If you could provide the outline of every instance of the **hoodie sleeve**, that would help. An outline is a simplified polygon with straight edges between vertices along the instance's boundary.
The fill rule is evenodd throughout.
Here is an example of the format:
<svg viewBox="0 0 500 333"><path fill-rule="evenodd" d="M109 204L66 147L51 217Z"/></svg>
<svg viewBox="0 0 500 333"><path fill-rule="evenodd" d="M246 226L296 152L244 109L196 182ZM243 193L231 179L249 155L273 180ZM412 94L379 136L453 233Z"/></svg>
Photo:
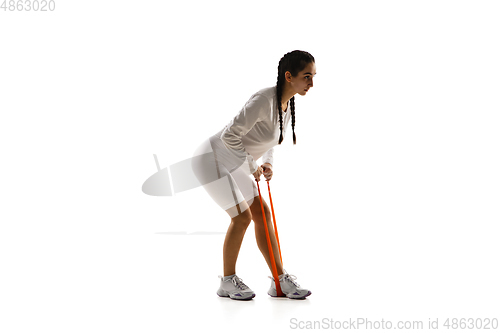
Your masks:
<svg viewBox="0 0 500 333"><path fill-rule="evenodd" d="M263 155L262 160L263 164L266 163L268 163L274 166L273 161L274 147L270 149Z"/></svg>
<svg viewBox="0 0 500 333"><path fill-rule="evenodd" d="M242 141L242 137L251 130L256 123L265 119L270 116L270 102L268 98L261 94L254 94L245 105L242 109L224 129L220 138L232 154L240 161L239 165L243 164L246 159L252 168L252 173L258 170L258 166L251 155L246 151Z"/></svg>

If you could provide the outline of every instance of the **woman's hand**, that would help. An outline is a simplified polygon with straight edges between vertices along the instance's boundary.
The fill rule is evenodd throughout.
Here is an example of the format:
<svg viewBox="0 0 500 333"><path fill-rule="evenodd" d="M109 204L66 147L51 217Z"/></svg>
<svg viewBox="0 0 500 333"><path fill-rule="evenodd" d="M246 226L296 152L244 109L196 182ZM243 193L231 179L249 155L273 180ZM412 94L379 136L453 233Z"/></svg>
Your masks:
<svg viewBox="0 0 500 333"><path fill-rule="evenodd" d="M264 163L262 166L263 171L263 175L264 175L267 181L270 181L273 175L272 165L268 163Z"/></svg>
<svg viewBox="0 0 500 333"><path fill-rule="evenodd" d="M259 166L258 165L258 169L253 174L253 175L257 181L260 181L260 177L263 173L263 168Z"/></svg>

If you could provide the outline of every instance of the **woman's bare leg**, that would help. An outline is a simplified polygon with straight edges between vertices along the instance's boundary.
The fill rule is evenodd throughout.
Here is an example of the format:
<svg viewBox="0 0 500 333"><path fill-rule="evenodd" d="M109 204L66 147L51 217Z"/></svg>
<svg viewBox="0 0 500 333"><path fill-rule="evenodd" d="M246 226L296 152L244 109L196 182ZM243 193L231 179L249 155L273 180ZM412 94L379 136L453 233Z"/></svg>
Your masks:
<svg viewBox="0 0 500 333"><path fill-rule="evenodd" d="M252 218L254 222L255 226L255 233L257 244L261 252L265 259L272 274L272 264L270 260L270 256L268 246L262 211L261 204L259 197L255 197L250 207L252 214ZM280 254L274 230L272 218L269 208L263 198L263 203L266 214L266 219L268 230L276 265L278 275L283 274L283 268L280 257Z"/></svg>
<svg viewBox="0 0 500 333"><path fill-rule="evenodd" d="M227 210L228 214L232 216L230 225L226 234L223 249L223 256L224 276L227 276L235 274L235 268L237 259L244 235L245 235L246 230L252 219L251 211L248 209L248 205L245 201L240 204ZM244 212L240 212L243 208ZM237 209L237 212L233 211Z"/></svg>

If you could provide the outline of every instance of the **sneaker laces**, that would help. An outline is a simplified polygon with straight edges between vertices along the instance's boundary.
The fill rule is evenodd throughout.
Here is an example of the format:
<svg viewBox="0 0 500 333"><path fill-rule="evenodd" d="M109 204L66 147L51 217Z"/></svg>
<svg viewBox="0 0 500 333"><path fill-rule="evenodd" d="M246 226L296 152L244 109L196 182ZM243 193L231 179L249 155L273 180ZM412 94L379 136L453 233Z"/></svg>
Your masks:
<svg viewBox="0 0 500 333"><path fill-rule="evenodd" d="M294 281L298 278L294 275L286 274L284 277L284 279L288 280L290 282L298 288L300 287L298 283Z"/></svg>
<svg viewBox="0 0 500 333"><path fill-rule="evenodd" d="M242 290L247 289L249 289L249 287L241 281L244 281L240 278L236 276L234 276L231 280L234 285L238 288Z"/></svg>
<svg viewBox="0 0 500 333"><path fill-rule="evenodd" d="M243 280L235 275L230 281L238 288L243 290L246 289L250 289L247 285L242 282ZM224 277L220 275L218 276L222 281Z"/></svg>
<svg viewBox="0 0 500 333"><path fill-rule="evenodd" d="M284 274L280 280L280 281L283 280L283 281L286 280L290 282L295 286L298 288L301 286L296 282L294 281L298 278L294 275L291 275L287 273L285 269L283 269ZM272 281L274 281L274 277L268 276Z"/></svg>

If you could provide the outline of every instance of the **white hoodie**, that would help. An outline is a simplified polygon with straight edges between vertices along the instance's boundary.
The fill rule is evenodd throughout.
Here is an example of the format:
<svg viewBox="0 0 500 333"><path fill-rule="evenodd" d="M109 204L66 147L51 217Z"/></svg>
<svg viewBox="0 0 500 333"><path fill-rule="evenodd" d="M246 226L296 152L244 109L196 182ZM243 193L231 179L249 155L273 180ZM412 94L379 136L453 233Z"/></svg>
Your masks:
<svg viewBox="0 0 500 333"><path fill-rule="evenodd" d="M263 156L262 162L273 165L273 159L274 147L278 144L280 133L279 113L277 106L276 86L273 87L265 88L252 95L238 114L220 131L214 135L221 140L234 157L236 162L240 160L239 166L246 159L248 163L253 169L252 173L256 172L258 168L256 161ZM286 129L291 116L290 106L288 101L287 109L282 111L283 123L283 138L285 138Z"/></svg>

